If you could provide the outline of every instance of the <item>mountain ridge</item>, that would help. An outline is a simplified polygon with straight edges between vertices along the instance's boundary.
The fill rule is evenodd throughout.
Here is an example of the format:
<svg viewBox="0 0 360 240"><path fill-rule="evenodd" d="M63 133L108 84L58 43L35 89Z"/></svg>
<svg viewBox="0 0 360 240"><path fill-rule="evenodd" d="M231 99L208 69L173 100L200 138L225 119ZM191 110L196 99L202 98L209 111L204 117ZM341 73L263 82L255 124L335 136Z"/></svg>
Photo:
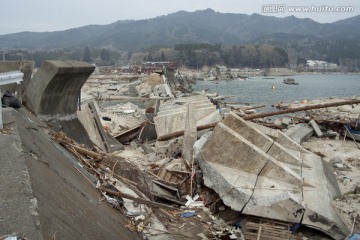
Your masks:
<svg viewBox="0 0 360 240"><path fill-rule="evenodd" d="M308 18L302 19L292 16L281 18L256 14L219 13L211 9L205 9L192 12L181 11L148 19L138 20L120 20L113 23L102 25L93 24L61 31L47 32L24 32L0 35L0 45L2 49L38 49L71 48L82 47L86 45L100 48L104 47L122 51L136 51L155 45L172 46L182 43L201 42L205 43L229 45L256 42L260 39L270 35L274 39L277 33L297 36L302 35L309 38L329 40L344 39L360 39L360 15L330 23L320 23Z"/></svg>

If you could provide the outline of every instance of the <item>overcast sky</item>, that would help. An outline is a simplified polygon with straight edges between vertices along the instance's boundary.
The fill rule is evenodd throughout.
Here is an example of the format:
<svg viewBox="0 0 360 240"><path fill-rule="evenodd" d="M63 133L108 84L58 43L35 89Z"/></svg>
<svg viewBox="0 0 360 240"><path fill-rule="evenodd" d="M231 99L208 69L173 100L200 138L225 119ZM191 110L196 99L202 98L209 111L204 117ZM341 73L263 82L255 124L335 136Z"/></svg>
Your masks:
<svg viewBox="0 0 360 240"><path fill-rule="evenodd" d="M91 24L108 24L119 20L152 18L182 10L189 11L202 10L210 8L218 12L227 13L242 13L249 14L256 13L281 17L292 15L301 18L310 18L319 22L330 22L358 15L360 15L360 1L358 0L294 0L261 0L255 2L251 0L53 0L2 0L1 6L0 23L0 35L25 31L33 31L38 32L64 30L71 28L79 27ZM288 10L290 6L332 6L336 7L347 6L353 6L355 11L344 13L325 12L319 13L312 12L304 13L305 12L290 13ZM263 6L269 6L264 4L285 4L286 8L285 12L272 14L262 12Z"/></svg>

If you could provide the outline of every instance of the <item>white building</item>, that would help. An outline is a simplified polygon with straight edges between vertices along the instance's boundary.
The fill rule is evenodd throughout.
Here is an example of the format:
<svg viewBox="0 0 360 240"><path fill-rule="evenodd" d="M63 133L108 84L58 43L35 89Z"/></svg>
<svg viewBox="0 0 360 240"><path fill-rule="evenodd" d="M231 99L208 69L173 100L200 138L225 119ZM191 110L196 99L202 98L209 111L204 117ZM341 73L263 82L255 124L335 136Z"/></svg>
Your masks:
<svg viewBox="0 0 360 240"><path fill-rule="evenodd" d="M307 60L307 66L309 69L326 70L333 70L338 68L337 64L333 63L329 63L325 61L315 60Z"/></svg>

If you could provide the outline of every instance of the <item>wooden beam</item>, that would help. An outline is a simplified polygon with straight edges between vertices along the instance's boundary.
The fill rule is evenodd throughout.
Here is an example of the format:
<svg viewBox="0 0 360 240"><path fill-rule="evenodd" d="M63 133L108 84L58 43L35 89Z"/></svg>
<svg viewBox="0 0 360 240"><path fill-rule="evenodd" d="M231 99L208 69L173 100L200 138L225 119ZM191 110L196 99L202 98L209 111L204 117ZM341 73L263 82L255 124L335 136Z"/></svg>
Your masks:
<svg viewBox="0 0 360 240"><path fill-rule="evenodd" d="M138 203L147 205L151 207L168 209L173 210L178 210L180 209L176 208L163 204L151 201L143 198L135 197L131 195L117 191L115 191L102 187L100 189L105 192L106 192L115 196L119 196L119 197L128 199L133 200L133 201Z"/></svg>

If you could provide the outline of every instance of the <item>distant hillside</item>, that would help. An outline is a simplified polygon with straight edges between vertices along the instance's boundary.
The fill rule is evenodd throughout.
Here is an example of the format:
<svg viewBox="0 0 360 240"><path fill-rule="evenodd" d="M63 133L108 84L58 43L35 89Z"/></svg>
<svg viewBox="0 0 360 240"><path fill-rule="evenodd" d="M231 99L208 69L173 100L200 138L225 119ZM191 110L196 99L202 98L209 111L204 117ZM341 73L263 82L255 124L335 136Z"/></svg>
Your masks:
<svg viewBox="0 0 360 240"><path fill-rule="evenodd" d="M56 48L70 48L87 46L100 48L104 47L116 50L133 51L152 46L173 46L180 43L192 43L197 42L228 45L255 42L263 43L265 42L279 44L286 42L297 44L305 39L314 45L316 40L332 40L343 39L353 41L360 39L360 16L343 20L330 24L322 24L309 19L299 19L293 16L283 18L279 18L254 14L250 15L242 14L219 13L207 8L207 10L188 12L182 11L167 15L145 20L134 20L120 21L107 25L93 25L62 31L38 33L24 32L0 36L0 43L1 49L18 48L26 49L37 48L47 49Z"/></svg>

